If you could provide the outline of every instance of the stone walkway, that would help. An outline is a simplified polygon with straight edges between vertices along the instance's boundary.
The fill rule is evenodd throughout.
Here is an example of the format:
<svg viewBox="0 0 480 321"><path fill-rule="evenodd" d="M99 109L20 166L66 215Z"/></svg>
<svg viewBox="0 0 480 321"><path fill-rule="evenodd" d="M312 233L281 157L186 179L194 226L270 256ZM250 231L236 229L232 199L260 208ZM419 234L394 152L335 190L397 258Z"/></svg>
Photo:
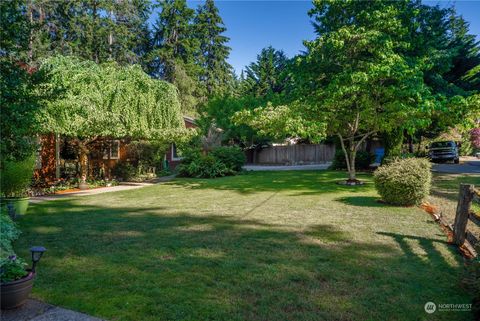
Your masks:
<svg viewBox="0 0 480 321"><path fill-rule="evenodd" d="M103 321L101 319L78 312L58 307L33 299L29 299L24 305L16 309L8 310L1 310L1 315L0 319L3 321Z"/></svg>
<svg viewBox="0 0 480 321"><path fill-rule="evenodd" d="M31 203L37 203L54 200L67 198L71 197L82 196L94 195L103 193L120 191L136 189L160 183L169 181L175 178L175 175L160 177L145 183L129 182L121 183L120 185L109 187L104 187L86 190L69 192L58 194L42 196L31 197L30 200Z"/></svg>

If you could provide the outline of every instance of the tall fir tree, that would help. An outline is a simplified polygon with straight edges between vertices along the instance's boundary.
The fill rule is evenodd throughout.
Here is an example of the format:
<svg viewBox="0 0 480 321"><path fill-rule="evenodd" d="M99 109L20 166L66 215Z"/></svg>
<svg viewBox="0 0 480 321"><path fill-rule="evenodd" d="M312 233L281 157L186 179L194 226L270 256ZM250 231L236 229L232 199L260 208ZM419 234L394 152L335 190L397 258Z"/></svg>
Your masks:
<svg viewBox="0 0 480 321"><path fill-rule="evenodd" d="M203 94L201 89L198 85L198 77L200 68L196 63L196 55L199 51L199 44L197 40L194 36L193 20L195 11L188 7L185 0L167 0L160 3L161 10L153 27L153 42L152 49L148 55L149 59L150 73L157 77L173 83L179 89L179 96L183 113L195 113L195 108Z"/></svg>
<svg viewBox="0 0 480 321"><path fill-rule="evenodd" d="M288 60L283 51L274 49L274 48L270 46L263 49L257 57L257 61L251 63L247 66L245 71L246 75L244 80L242 82L240 91L247 94L251 94L255 96L263 96L273 94L278 94L284 90L286 83L286 71Z"/></svg>
<svg viewBox="0 0 480 321"><path fill-rule="evenodd" d="M195 35L198 40L200 52L199 51L198 62L201 67L201 71L199 79L206 89L208 96L223 94L232 88L233 80L233 71L232 67L227 61L231 48L226 45L230 39L222 34L227 30L217 8L213 0L207 0L204 4L199 6L194 21Z"/></svg>

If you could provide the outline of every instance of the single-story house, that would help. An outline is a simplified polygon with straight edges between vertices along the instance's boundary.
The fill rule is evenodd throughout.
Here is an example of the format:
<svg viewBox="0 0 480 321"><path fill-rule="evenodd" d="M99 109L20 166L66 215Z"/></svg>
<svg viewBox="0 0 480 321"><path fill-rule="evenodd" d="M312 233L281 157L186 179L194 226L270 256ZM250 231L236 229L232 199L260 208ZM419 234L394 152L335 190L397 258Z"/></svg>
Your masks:
<svg viewBox="0 0 480 321"><path fill-rule="evenodd" d="M74 152L68 138L53 134L44 135L39 138L39 145L34 176L37 181L41 181L48 185L65 176L75 176L79 171L79 162ZM89 177L96 174L101 171L105 177L111 177L111 171L119 161L131 161L131 156L128 152L129 139L120 139L98 138L89 153L88 170ZM170 169L174 169L181 161L181 155L175 144L171 144L165 155L166 162ZM196 128L197 126L194 119L189 117L184 116L185 128Z"/></svg>

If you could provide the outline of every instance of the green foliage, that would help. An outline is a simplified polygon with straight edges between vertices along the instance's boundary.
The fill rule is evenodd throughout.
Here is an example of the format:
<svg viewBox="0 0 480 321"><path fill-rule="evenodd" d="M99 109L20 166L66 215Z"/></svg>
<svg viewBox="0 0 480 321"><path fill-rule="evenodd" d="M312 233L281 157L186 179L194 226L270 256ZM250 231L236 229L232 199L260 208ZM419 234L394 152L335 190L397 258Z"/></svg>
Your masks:
<svg viewBox="0 0 480 321"><path fill-rule="evenodd" d="M213 150L207 155L203 154L200 150L201 149L193 147L195 148L189 148L184 151L184 156L181 163L176 168L180 175L180 176L200 178L213 178L234 175L240 171L245 162L245 156L242 150L238 147L218 147Z"/></svg>
<svg viewBox="0 0 480 321"><path fill-rule="evenodd" d="M27 275L27 273L25 269L27 264L20 258L18 258L14 255L4 258L0 258L0 282L3 283L11 282L19 279Z"/></svg>
<svg viewBox="0 0 480 321"><path fill-rule="evenodd" d="M229 168L222 162L216 158L212 155L203 155L200 151L196 150L190 150L185 153L185 157L182 159L182 163L178 165L176 169L178 170L180 176L188 177L201 178L210 178L221 177L235 174L235 171Z"/></svg>
<svg viewBox="0 0 480 321"><path fill-rule="evenodd" d="M353 163L353 156L363 141L373 134L395 132L401 123L400 131L406 129L409 134L426 127L439 115L446 120L466 118L466 111L478 108L469 93L448 83L443 76L449 70L455 50L449 47L448 10L426 6L414 1L371 1L365 2L316 0L310 12L318 38L305 42L307 49L305 54L297 57L289 68L290 88L288 102L250 112L242 112L237 115L240 122L250 125L264 134L268 133L278 137L290 135L317 140L328 135L338 136L348 156L348 163ZM349 166L350 178L355 178L355 165ZM444 120L437 119L437 125Z"/></svg>
<svg viewBox="0 0 480 321"><path fill-rule="evenodd" d="M17 239L21 232L17 229L16 225L8 215L3 210L0 214L0 235L1 233L0 242L0 257L5 257L13 254L12 242Z"/></svg>
<svg viewBox="0 0 480 321"><path fill-rule="evenodd" d="M0 57L0 133L1 138L0 145L0 151L2 162L6 160L21 160L26 158L32 154L36 148L36 144L34 136L39 127L36 117L40 111L39 97L34 90L35 86L41 78L39 74L31 75L27 72L27 66L22 67L18 64L10 61L4 57Z"/></svg>
<svg viewBox="0 0 480 321"><path fill-rule="evenodd" d="M175 136L184 132L184 122L182 117L175 87L163 81L151 79L139 66L120 67L115 63L96 64L91 61L83 61L77 58L57 56L46 60L42 65L41 70L46 73L47 81L42 88L56 93L58 98L46 101L47 107L42 116L45 131L76 137L85 138L95 136L116 137L127 137L143 139L154 139L171 141Z"/></svg>
<svg viewBox="0 0 480 321"><path fill-rule="evenodd" d="M218 147L211 151L209 154L219 161L226 165L227 168L233 171L238 172L242 170L242 166L246 163L246 157L244 151L239 147L235 146L223 147Z"/></svg>
<svg viewBox="0 0 480 321"><path fill-rule="evenodd" d="M30 35L30 51L29 63L35 64L45 58L54 55L72 55L100 63L113 60L121 64L139 63L147 47L149 39L147 23L152 5L150 0L120 1L113 0L91 1L74 0L66 1L53 1L34 0L26 1L25 18L32 19L32 31Z"/></svg>
<svg viewBox="0 0 480 321"><path fill-rule="evenodd" d="M402 154L402 150L404 138L404 132L402 128L397 128L390 132L382 133L382 139L385 150L384 159L383 157L382 163L386 159L394 157L400 157Z"/></svg>
<svg viewBox="0 0 480 321"><path fill-rule="evenodd" d="M247 95L238 97L230 95L212 97L201 110L201 117L197 120L206 136L211 127L221 128L222 141L226 143L232 142L246 146L250 146L266 139L264 135L259 134L257 130L246 124L237 122L233 118L237 112L252 110L266 103L266 99L255 97L251 95ZM275 96L273 100L277 102L278 98Z"/></svg>
<svg viewBox="0 0 480 321"><path fill-rule="evenodd" d="M281 93L285 88L286 84L288 60L283 51L279 51L270 46L269 47L262 49L259 55L257 55L257 60L246 67L246 74L244 79L241 79L240 88L241 95L248 94L260 97L270 95L274 93Z"/></svg>
<svg viewBox="0 0 480 321"><path fill-rule="evenodd" d="M10 0L8 1L0 1L0 47L2 50L2 59L7 58L15 60L25 59L26 50L28 49L28 42L31 29L31 26L26 18L24 14L25 8L25 0Z"/></svg>
<svg viewBox="0 0 480 321"><path fill-rule="evenodd" d="M459 155L464 156L468 156L472 155L474 151L470 138L468 135L462 135L462 139L460 148L459 149Z"/></svg>
<svg viewBox="0 0 480 321"><path fill-rule="evenodd" d="M3 283L16 280L26 275L25 267L26 265L24 261L16 256L13 250L12 244L18 237L20 233L15 224L7 214L1 212L0 217L0 282Z"/></svg>
<svg viewBox="0 0 480 321"><path fill-rule="evenodd" d="M185 0L167 0L160 3L161 10L154 25L153 45L152 50L148 53L149 61L149 67L152 74L173 84L178 88L182 111L184 113L191 114L195 112L195 107L200 101L203 94L203 89L197 81L201 68L196 64L196 60L197 55L200 50L198 41L195 37L195 30L192 24L195 11L188 7Z"/></svg>
<svg viewBox="0 0 480 321"><path fill-rule="evenodd" d="M153 168L157 170L161 170L167 149L170 147L170 144L156 141L133 141L127 145L127 158L132 159L133 165L137 168L139 173L144 173L149 170Z"/></svg>
<svg viewBox="0 0 480 321"><path fill-rule="evenodd" d="M194 115L198 112L198 107L206 102L207 97L217 94L221 94L229 90L233 82L233 71L227 60L230 50L226 44L229 39L223 35L226 29L215 5L213 0L209 0L199 6L196 12L188 6L186 0L167 0L160 3L161 10L153 27L153 45L151 50L148 54L150 72L157 77L167 80L176 86L179 91L179 97L183 113Z"/></svg>
<svg viewBox="0 0 480 321"><path fill-rule="evenodd" d="M0 188L1 192L4 197L19 197L26 196L28 186L29 186L32 180L33 174L33 170L35 162L35 158L32 156L23 160L15 161L16 160L10 161L6 160L2 162L2 166L0 172Z"/></svg>
<svg viewBox="0 0 480 321"><path fill-rule="evenodd" d="M216 95L227 93L231 89L233 81L233 72L232 67L227 61L231 48L227 46L229 38L223 35L226 29L213 0L206 0L204 4L199 6L193 22L194 26L195 37L199 44L200 53L198 59L198 63L201 68L199 80L205 88L209 97Z"/></svg>
<svg viewBox="0 0 480 321"><path fill-rule="evenodd" d="M399 159L388 164L380 166L374 173L374 180L376 189L384 201L393 205L407 206L419 204L430 193L432 175L430 170L432 166L427 159L411 158Z"/></svg>
<svg viewBox="0 0 480 321"><path fill-rule="evenodd" d="M366 170L370 169L370 165L375 159L375 155L369 153L365 151L360 151L356 152L355 165L357 169ZM346 163L345 154L342 150L337 149L335 153L334 159L330 168L337 170L343 170L347 169Z"/></svg>
<svg viewBox="0 0 480 321"><path fill-rule="evenodd" d="M122 161L122 160L117 162L112 170L112 173L114 177L121 179L124 181L128 181L136 175L137 171L135 167L127 161Z"/></svg>

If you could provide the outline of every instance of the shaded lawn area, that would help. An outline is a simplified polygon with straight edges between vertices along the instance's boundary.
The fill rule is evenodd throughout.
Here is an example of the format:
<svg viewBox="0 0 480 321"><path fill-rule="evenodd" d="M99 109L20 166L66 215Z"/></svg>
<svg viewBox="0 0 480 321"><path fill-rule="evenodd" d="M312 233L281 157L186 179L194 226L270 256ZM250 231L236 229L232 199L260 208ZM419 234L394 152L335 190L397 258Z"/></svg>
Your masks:
<svg viewBox="0 0 480 321"><path fill-rule="evenodd" d="M135 190L41 203L33 206L20 223L23 234L16 247L21 256L28 257L27 248L35 243L49 248L39 267L39 274L34 290L34 296L47 302L113 320L405 320L473 320L469 312L436 312L431 315L425 313L424 304L428 301L439 303L470 303L470 295L459 286L463 271L461 257L446 242L445 236L427 214L416 208L397 208L379 204L370 176L362 175L367 185L351 187L334 184L345 174L327 171L283 172L251 172L238 176L211 180L180 179L167 183Z"/></svg>

